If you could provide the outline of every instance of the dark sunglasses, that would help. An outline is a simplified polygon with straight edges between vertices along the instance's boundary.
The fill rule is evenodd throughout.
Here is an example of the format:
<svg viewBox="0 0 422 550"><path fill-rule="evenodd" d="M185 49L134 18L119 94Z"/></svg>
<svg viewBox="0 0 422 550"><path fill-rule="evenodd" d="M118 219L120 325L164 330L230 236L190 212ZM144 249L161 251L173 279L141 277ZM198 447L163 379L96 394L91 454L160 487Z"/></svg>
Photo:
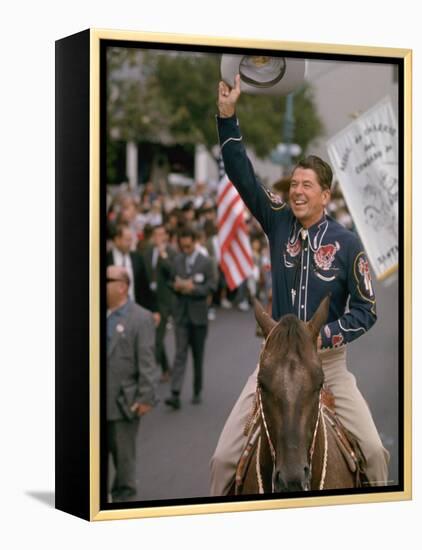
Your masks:
<svg viewBox="0 0 422 550"><path fill-rule="evenodd" d="M106 281L107 283L112 282L122 282L127 283L127 281L123 279L109 278L107 278Z"/></svg>

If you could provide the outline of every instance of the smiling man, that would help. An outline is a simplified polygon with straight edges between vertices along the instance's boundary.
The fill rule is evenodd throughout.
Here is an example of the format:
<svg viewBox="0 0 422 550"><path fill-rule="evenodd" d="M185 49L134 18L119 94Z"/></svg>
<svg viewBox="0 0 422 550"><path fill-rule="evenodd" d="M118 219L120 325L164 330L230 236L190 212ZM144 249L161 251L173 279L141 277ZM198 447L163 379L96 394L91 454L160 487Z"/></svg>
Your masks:
<svg viewBox="0 0 422 550"><path fill-rule="evenodd" d="M240 94L240 76L236 75L235 88L231 88L224 82L219 83L217 127L226 173L239 192L246 205L259 222L268 237L271 254L273 295L272 304L272 315L275 320L291 312L304 321L311 319L322 299L330 292L331 298L327 323L321 329L317 343L326 383L335 396L337 413L344 426L357 438L367 461L366 473L371 484L376 486L385 484L388 478L388 452L384 449L368 407L357 386L354 376L347 369L346 354L347 344L367 332L376 320L375 300L367 258L358 237L326 215L325 209L330 200L330 190L333 176L330 166L317 156L308 156L294 167L291 176L288 205L261 185L247 156L235 111ZM211 495L225 495L230 488L245 441L243 430L253 405L256 388L256 370L249 379L225 425L211 463Z"/></svg>
<svg viewBox="0 0 422 550"><path fill-rule="evenodd" d="M324 209L328 203L330 198L330 194L329 187L332 176L330 168L317 157L308 157L307 161L297 165L291 178L289 194L291 207L296 219L300 221L301 225L306 228L312 226L320 220ZM317 172L327 172L319 177Z"/></svg>

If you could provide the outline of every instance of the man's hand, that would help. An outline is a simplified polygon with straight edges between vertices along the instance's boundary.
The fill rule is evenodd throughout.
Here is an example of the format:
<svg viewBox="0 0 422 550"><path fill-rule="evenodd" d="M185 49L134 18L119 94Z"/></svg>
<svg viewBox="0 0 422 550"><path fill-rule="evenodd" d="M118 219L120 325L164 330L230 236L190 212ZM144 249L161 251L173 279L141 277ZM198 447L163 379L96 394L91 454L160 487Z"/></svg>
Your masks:
<svg viewBox="0 0 422 550"><path fill-rule="evenodd" d="M224 81L220 81L219 85L218 94L218 99L217 103L219 111L219 116L224 118L228 118L234 115L237 102L241 92L240 87L240 76L238 73L235 78L235 88L230 88Z"/></svg>
<svg viewBox="0 0 422 550"><path fill-rule="evenodd" d="M185 293L189 294L193 291L194 287L194 284L192 279L190 278L188 279L186 279L185 282L184 289Z"/></svg>
<svg viewBox="0 0 422 550"><path fill-rule="evenodd" d="M183 290L184 286L184 280L181 278L177 276L176 275L173 285L173 289L174 287L175 291L180 292Z"/></svg>
<svg viewBox="0 0 422 550"><path fill-rule="evenodd" d="M191 278L187 279L182 279L176 276L176 278L174 284L174 289L179 292L183 294L187 294L191 293L194 288L194 284Z"/></svg>
<svg viewBox="0 0 422 550"><path fill-rule="evenodd" d="M144 415L149 412L152 408L152 406L147 404L140 403L136 403L131 407L131 411L135 413L140 417Z"/></svg>

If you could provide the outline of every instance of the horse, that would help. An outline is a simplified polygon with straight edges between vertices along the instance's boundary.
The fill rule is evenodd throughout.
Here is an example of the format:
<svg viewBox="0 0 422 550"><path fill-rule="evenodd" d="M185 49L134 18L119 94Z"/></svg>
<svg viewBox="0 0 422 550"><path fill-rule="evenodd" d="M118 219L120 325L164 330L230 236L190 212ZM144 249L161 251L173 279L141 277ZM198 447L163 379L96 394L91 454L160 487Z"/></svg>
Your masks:
<svg viewBox="0 0 422 550"><path fill-rule="evenodd" d="M248 442L238 465L236 476L235 494L286 493L314 490L350 488L357 487L365 480L364 469L364 458L357 442L340 424L335 415L330 412L324 397L324 374L317 351L317 340L319 333L327 318L330 297L326 296L321 303L310 321L305 323L289 313L276 322L266 313L258 300L254 301L255 317L265 339L260 356L254 412L250 420Z"/></svg>

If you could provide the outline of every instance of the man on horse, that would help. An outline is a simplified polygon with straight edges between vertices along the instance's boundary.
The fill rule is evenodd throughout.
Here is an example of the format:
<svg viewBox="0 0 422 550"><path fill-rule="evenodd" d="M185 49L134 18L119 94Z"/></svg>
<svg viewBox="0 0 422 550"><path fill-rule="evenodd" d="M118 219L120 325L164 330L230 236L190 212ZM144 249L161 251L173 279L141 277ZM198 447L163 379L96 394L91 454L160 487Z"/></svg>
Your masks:
<svg viewBox="0 0 422 550"><path fill-rule="evenodd" d="M365 333L376 321L376 304L366 256L358 237L324 213L329 202L333 171L326 162L315 156L310 156L298 163L292 172L289 194L289 206L262 186L256 177L245 150L235 110L240 94L240 76L236 75L235 88L230 88L224 81L219 84L217 121L219 137L226 173L239 192L246 205L259 222L268 237L271 251L273 292L272 315L275 320L288 313L294 313L300 320L307 321L312 317L324 296L331 294L328 320L319 333L317 344L326 383L336 399L336 412L344 426L355 436L361 447L367 462L366 475L373 486L385 485L388 478L389 453L383 446L367 404L357 387L355 377L348 371L346 356L347 344ZM244 429L254 403L257 370L249 378L224 427L211 462L211 495L226 495L232 484L237 464L246 440Z"/></svg>

